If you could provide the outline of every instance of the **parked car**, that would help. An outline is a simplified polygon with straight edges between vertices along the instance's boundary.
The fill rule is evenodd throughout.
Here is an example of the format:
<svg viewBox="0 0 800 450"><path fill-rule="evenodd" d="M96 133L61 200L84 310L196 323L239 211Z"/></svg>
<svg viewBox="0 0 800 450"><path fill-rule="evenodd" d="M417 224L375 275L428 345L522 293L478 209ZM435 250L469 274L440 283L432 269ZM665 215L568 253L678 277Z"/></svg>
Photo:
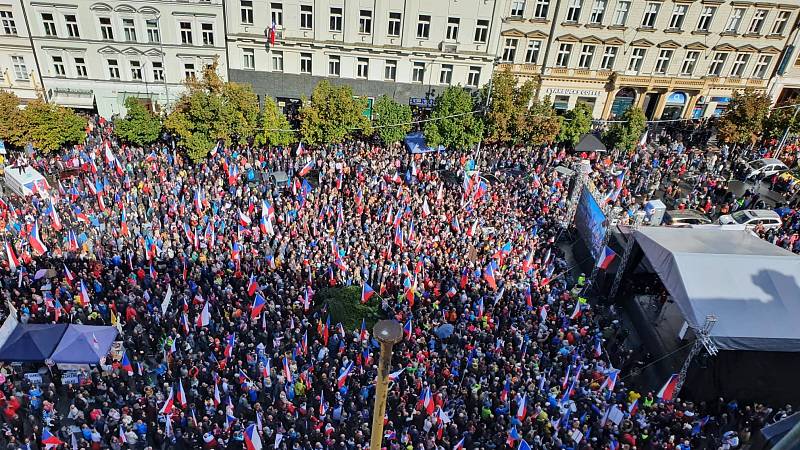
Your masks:
<svg viewBox="0 0 800 450"><path fill-rule="evenodd" d="M781 227L782 223L780 216L775 211L769 210L738 210L729 215L723 215L719 217L718 222L723 225L736 224L741 224L751 228L761 225L765 228L770 229L775 229Z"/></svg>
<svg viewBox="0 0 800 450"><path fill-rule="evenodd" d="M665 212L663 224L669 226L678 226L701 225L711 224L713 222L707 216L696 210L669 210Z"/></svg>
<svg viewBox="0 0 800 450"><path fill-rule="evenodd" d="M745 168L744 172L746 180L764 179L770 176L788 171L789 169L782 161L772 158L761 159L755 160L745 164Z"/></svg>
<svg viewBox="0 0 800 450"><path fill-rule="evenodd" d="M796 167L792 169L785 172L781 173L775 186L775 190L782 192L789 192L800 180L800 167Z"/></svg>

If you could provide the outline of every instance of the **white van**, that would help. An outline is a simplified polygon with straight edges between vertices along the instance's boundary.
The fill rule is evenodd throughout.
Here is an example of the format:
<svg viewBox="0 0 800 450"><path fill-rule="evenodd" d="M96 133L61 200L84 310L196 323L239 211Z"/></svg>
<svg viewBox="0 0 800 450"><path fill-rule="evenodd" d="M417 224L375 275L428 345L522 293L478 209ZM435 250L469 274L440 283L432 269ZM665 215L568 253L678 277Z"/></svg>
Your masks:
<svg viewBox="0 0 800 450"><path fill-rule="evenodd" d="M4 181L6 189L19 196L28 196L37 193L46 197L49 186L44 176L34 169L30 167L16 168L18 167L7 166L4 170Z"/></svg>
<svg viewBox="0 0 800 450"><path fill-rule="evenodd" d="M723 215L719 217L718 222L722 225L737 224L744 225L748 228L754 228L760 224L767 229L776 229L782 227L782 222L780 216L775 212L771 210L738 210L729 215Z"/></svg>

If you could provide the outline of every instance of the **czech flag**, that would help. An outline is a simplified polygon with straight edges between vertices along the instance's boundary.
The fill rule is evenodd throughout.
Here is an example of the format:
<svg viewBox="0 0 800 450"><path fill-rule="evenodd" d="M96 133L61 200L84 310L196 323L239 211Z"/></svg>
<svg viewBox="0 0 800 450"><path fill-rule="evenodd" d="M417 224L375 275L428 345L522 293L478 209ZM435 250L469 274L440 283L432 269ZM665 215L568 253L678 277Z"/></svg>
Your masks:
<svg viewBox="0 0 800 450"><path fill-rule="evenodd" d="M251 274L248 284L248 294L249 296L253 296L258 289L259 287L254 274Z"/></svg>
<svg viewBox="0 0 800 450"><path fill-rule="evenodd" d="M368 302L371 297L375 294L375 291L365 282L362 289L361 298L361 303L364 304Z"/></svg>
<svg viewBox="0 0 800 450"><path fill-rule="evenodd" d="M198 327L204 327L209 325L210 321L210 315L208 302L206 302L201 312L196 321Z"/></svg>
<svg viewBox="0 0 800 450"><path fill-rule="evenodd" d="M410 338L413 332L412 323L411 319L409 318L407 322L404 324L403 331L404 334L407 339L411 339Z"/></svg>
<svg viewBox="0 0 800 450"><path fill-rule="evenodd" d="M404 368L397 371L398 372L390 373L388 376L388 380L389 382L393 382L396 381L405 370Z"/></svg>
<svg viewBox="0 0 800 450"><path fill-rule="evenodd" d="M668 380L660 390L656 396L664 401L672 401L675 394L679 376L678 374L672 374Z"/></svg>
<svg viewBox="0 0 800 450"><path fill-rule="evenodd" d="M79 297L79 301L81 302L82 306L84 306L88 305L90 301L89 297L88 292L84 283L82 279L80 282Z"/></svg>
<svg viewBox="0 0 800 450"><path fill-rule="evenodd" d="M224 357L229 359L232 355L233 349L235 345L235 333L228 335L226 339L226 345L224 351Z"/></svg>
<svg viewBox="0 0 800 450"><path fill-rule="evenodd" d="M366 327L365 318L362 318L362 322L359 335L359 342L364 342L367 338L367 332Z"/></svg>
<svg viewBox="0 0 800 450"><path fill-rule="evenodd" d="M461 437L463 438L453 447L453 450L464 450L464 445L465 437Z"/></svg>
<svg viewBox="0 0 800 450"><path fill-rule="evenodd" d="M483 275L484 279L487 283L493 290L497 290L496 277L495 279L496 262L492 261L485 267Z"/></svg>
<svg viewBox="0 0 800 450"><path fill-rule="evenodd" d="M133 368L131 363L128 357L127 358L127 353L125 352L122 357L121 364L122 369L129 373L133 373Z"/></svg>
<svg viewBox="0 0 800 450"><path fill-rule="evenodd" d="M252 221L250 217L245 213L240 210L239 211L239 224L243 227L248 227L251 225Z"/></svg>
<svg viewBox="0 0 800 450"><path fill-rule="evenodd" d="M527 404L526 395L523 395L522 399L520 401L516 415L516 416L520 421L524 420L527 413Z"/></svg>
<svg viewBox="0 0 800 450"><path fill-rule="evenodd" d="M159 412L160 415L165 415L171 413L172 409L173 409L174 405L173 391L171 390L169 395Z"/></svg>
<svg viewBox="0 0 800 450"><path fill-rule="evenodd" d="M284 376L289 384L293 382L293 378L291 370L287 357L284 356L283 361L283 370Z"/></svg>
<svg viewBox="0 0 800 450"><path fill-rule="evenodd" d="M245 429L244 436L245 445L247 450L262 450L262 444L260 436L256 428L255 424L251 424Z"/></svg>
<svg viewBox="0 0 800 450"><path fill-rule="evenodd" d="M338 375L337 382L337 386L340 390L346 383L347 379L352 371L354 364L352 360L339 376Z"/></svg>
<svg viewBox="0 0 800 450"><path fill-rule="evenodd" d="M38 222L34 222L34 225L29 237L29 243L33 251L39 255L45 254L48 250L47 248L41 239L39 232Z"/></svg>
<svg viewBox="0 0 800 450"><path fill-rule="evenodd" d="M251 320L255 320L261 313L266 303L264 298L259 292L255 297L253 304L251 308Z"/></svg>
<svg viewBox="0 0 800 450"><path fill-rule="evenodd" d="M264 218L270 219L274 216L275 212L275 211L272 205L265 199L263 200L262 201L262 209L261 213Z"/></svg>
<svg viewBox="0 0 800 450"><path fill-rule="evenodd" d="M12 248L10 244L6 240L4 243L6 252L7 259L8 261L10 271L16 271L19 265L19 261Z"/></svg>
<svg viewBox="0 0 800 450"><path fill-rule="evenodd" d="M182 385L182 381L180 378L177 393L177 400L183 409L184 408L185 408L187 404L187 400L185 392Z"/></svg>
<svg viewBox="0 0 800 450"><path fill-rule="evenodd" d="M79 250L79 246L76 235L73 230L69 230L67 234L67 245L69 250L74 252Z"/></svg>
<svg viewBox="0 0 800 450"><path fill-rule="evenodd" d="M55 436L51 434L47 428L44 428L42 432L42 442L45 446L45 448L49 449L59 445L64 444L64 442L59 439Z"/></svg>
<svg viewBox="0 0 800 450"><path fill-rule="evenodd" d="M428 414L428 415L432 415L434 411L435 407L435 403L432 398L432 394L430 388L431 387L426 387L422 395L421 403L423 408Z"/></svg>
<svg viewBox="0 0 800 450"><path fill-rule="evenodd" d="M597 267L604 270L607 270L609 266L617 255L609 246L605 246L604 250L597 262Z"/></svg>
<svg viewBox="0 0 800 450"><path fill-rule="evenodd" d="M303 177L307 175L314 167L314 161L310 160L298 173L300 177Z"/></svg>

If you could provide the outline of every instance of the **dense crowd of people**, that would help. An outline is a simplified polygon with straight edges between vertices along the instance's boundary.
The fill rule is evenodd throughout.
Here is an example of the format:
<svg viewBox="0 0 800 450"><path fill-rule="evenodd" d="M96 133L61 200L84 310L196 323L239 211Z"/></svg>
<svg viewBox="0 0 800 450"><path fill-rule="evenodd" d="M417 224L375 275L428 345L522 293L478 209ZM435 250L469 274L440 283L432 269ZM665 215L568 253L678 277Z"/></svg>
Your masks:
<svg viewBox="0 0 800 450"><path fill-rule="evenodd" d="M388 449L516 449L523 439L533 448L735 448L776 414L764 405L740 405L729 399L701 404L634 390L625 383L632 353L625 345L624 330L612 312L585 299L586 279L574 276L559 245L568 221L569 181L554 169L576 158L554 148L487 149L476 173L465 171L471 154L453 151L410 156L401 145L385 147L363 142L318 147L258 148L219 145L203 163L192 165L168 142L138 149L115 141L112 124L100 119L92 122L85 144L57 156L32 158L29 164L58 182L26 199L6 195L0 208L6 249L1 291L26 323L74 323L118 326L124 349L121 359L108 358L83 374L79 385L64 385L55 375L34 386L14 364L0 367L3 439L12 449L44 448L47 443L68 448L240 449L256 436L267 449L368 449L378 350L368 328L338 323L319 294L327 288L356 287L383 315L404 324L404 339L395 346L383 444ZM578 155L592 160L594 186L628 212L665 188L672 195L670 179L692 166L705 172L697 198L712 197L719 159L654 146L623 155ZM56 277L35 279L39 269L54 269ZM285 185L271 174L287 172ZM620 172L627 175L617 192Z"/></svg>

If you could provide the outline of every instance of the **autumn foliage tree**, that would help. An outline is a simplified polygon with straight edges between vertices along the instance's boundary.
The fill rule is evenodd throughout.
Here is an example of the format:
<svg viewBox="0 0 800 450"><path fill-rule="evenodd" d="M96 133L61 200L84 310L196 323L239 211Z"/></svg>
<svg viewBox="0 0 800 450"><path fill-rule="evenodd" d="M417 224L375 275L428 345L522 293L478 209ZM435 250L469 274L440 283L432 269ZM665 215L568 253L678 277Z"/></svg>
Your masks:
<svg viewBox="0 0 800 450"><path fill-rule="evenodd" d="M758 140L764 129L764 120L768 118L771 101L767 95L749 89L742 92L736 92L730 102L728 111L723 115L718 124L718 135L721 140L729 144L752 145Z"/></svg>
<svg viewBox="0 0 800 450"><path fill-rule="evenodd" d="M339 86L333 85L326 80L322 80L313 90L310 103L303 106L300 111L300 134L302 141L310 145L338 143L359 133L370 134L370 120L363 114L367 106L367 99L354 96L351 87L345 85Z"/></svg>

